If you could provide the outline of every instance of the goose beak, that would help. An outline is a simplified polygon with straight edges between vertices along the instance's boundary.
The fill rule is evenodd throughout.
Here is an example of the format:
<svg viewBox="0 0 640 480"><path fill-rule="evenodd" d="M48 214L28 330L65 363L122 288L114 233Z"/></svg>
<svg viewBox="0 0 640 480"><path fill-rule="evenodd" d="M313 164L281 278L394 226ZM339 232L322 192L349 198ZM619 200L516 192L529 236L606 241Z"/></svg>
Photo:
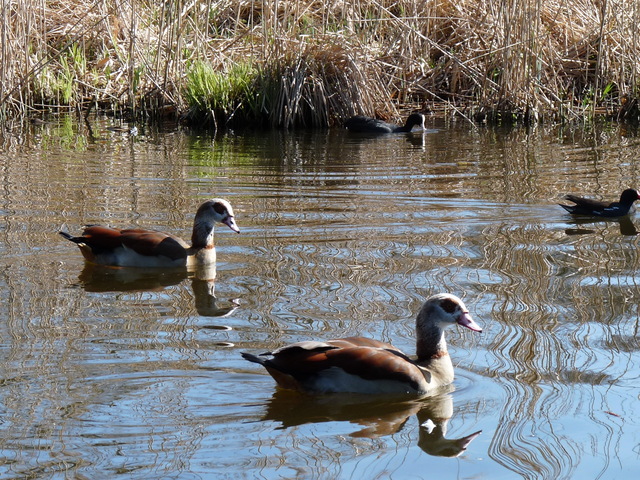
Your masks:
<svg viewBox="0 0 640 480"><path fill-rule="evenodd" d="M228 216L221 222L228 226L231 230L237 233L241 233L237 225L233 216Z"/></svg>
<svg viewBox="0 0 640 480"><path fill-rule="evenodd" d="M482 332L482 328L474 321L468 312L463 312L457 320L458 324L476 332Z"/></svg>

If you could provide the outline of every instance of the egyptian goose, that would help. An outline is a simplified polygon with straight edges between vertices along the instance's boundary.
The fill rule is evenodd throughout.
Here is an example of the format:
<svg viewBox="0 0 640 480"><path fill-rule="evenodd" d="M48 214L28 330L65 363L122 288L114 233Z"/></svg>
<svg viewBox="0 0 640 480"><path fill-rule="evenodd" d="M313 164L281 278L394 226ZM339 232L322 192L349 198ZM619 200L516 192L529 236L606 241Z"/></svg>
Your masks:
<svg viewBox="0 0 640 480"><path fill-rule="evenodd" d="M351 132L366 133L404 133L411 132L414 126L419 126L424 132L425 128L425 118L423 114L415 113L408 117L404 126L393 125L378 119L362 116L355 116L348 119L343 125Z"/></svg>
<svg viewBox="0 0 640 480"><path fill-rule="evenodd" d="M195 216L191 242L191 246L179 238L169 234L152 230L136 229L118 229L95 225L86 227L81 236L75 237L63 231L59 232L62 236L78 245L82 254L88 262L100 265L128 267L194 267L215 264L216 258L214 243L214 224L218 222L226 224L233 232L240 233L235 221L233 210L229 202L223 199L212 199L201 204Z"/></svg>
<svg viewBox="0 0 640 480"><path fill-rule="evenodd" d="M451 294L438 294L427 299L416 318L417 349L417 360L411 359L392 345L361 337L352 337L326 341L305 341L285 346L271 352L264 353L259 356L244 352L240 355L247 360L263 365L281 387L314 393L344 392L365 393L413 393L422 394L451 383L454 378L454 369L448 353L443 328L456 323L477 332L483 331L473 320L461 299Z"/></svg>
<svg viewBox="0 0 640 480"><path fill-rule="evenodd" d="M577 205L570 205L558 204L571 214L578 215L605 217L619 217L635 212L634 202L640 198L640 196L636 190L630 188L623 191L618 202L608 203L580 197L573 195L566 195L564 198L576 204Z"/></svg>

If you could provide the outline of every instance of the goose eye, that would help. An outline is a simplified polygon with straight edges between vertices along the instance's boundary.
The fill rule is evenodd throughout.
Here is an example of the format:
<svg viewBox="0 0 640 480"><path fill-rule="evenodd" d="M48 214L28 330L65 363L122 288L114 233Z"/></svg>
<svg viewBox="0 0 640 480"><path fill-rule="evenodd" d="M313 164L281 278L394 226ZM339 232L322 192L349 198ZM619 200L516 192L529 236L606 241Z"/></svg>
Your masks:
<svg viewBox="0 0 640 480"><path fill-rule="evenodd" d="M446 299L441 302L441 306L444 311L451 314L454 313L458 305L456 302L450 299Z"/></svg>

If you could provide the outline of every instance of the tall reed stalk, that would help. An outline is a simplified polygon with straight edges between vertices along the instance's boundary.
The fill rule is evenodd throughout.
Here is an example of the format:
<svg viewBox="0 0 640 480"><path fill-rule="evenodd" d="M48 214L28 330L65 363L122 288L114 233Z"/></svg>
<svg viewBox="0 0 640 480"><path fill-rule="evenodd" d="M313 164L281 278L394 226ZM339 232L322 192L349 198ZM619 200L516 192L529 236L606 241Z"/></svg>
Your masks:
<svg viewBox="0 0 640 480"><path fill-rule="evenodd" d="M349 2L210 0L200 2L133 0L82 1L4 0L0 10L0 114L4 118L38 109L99 108L138 116L181 117L197 123L208 119L227 124L238 120L284 127L332 125L355 113L398 119L402 110L449 107L478 121L505 122L563 121L619 114L636 119L640 57L640 2L621 0L359 0ZM251 65L245 89L225 91L226 104L218 106L209 90L198 99L193 68L205 68L213 76L237 75L239 65Z"/></svg>

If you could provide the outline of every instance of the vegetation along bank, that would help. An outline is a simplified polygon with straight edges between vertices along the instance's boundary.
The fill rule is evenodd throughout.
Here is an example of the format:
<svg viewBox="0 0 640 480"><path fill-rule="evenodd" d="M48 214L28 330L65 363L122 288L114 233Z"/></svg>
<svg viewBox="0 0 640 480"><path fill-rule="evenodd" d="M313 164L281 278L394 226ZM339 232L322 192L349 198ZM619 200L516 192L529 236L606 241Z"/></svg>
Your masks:
<svg viewBox="0 0 640 480"><path fill-rule="evenodd" d="M428 111L450 114L475 122L506 123L571 122L602 117L638 121L637 101L640 70L640 2L621 0L358 0L346 1L212 0L196 1L106 0L95 2L76 0L4 1L1 12L0 115L4 121L17 115L37 116L45 112L72 109L84 114L98 110L142 121L169 119L219 128L242 125L278 127L322 127L340 124L355 113L399 121L403 110Z"/></svg>

